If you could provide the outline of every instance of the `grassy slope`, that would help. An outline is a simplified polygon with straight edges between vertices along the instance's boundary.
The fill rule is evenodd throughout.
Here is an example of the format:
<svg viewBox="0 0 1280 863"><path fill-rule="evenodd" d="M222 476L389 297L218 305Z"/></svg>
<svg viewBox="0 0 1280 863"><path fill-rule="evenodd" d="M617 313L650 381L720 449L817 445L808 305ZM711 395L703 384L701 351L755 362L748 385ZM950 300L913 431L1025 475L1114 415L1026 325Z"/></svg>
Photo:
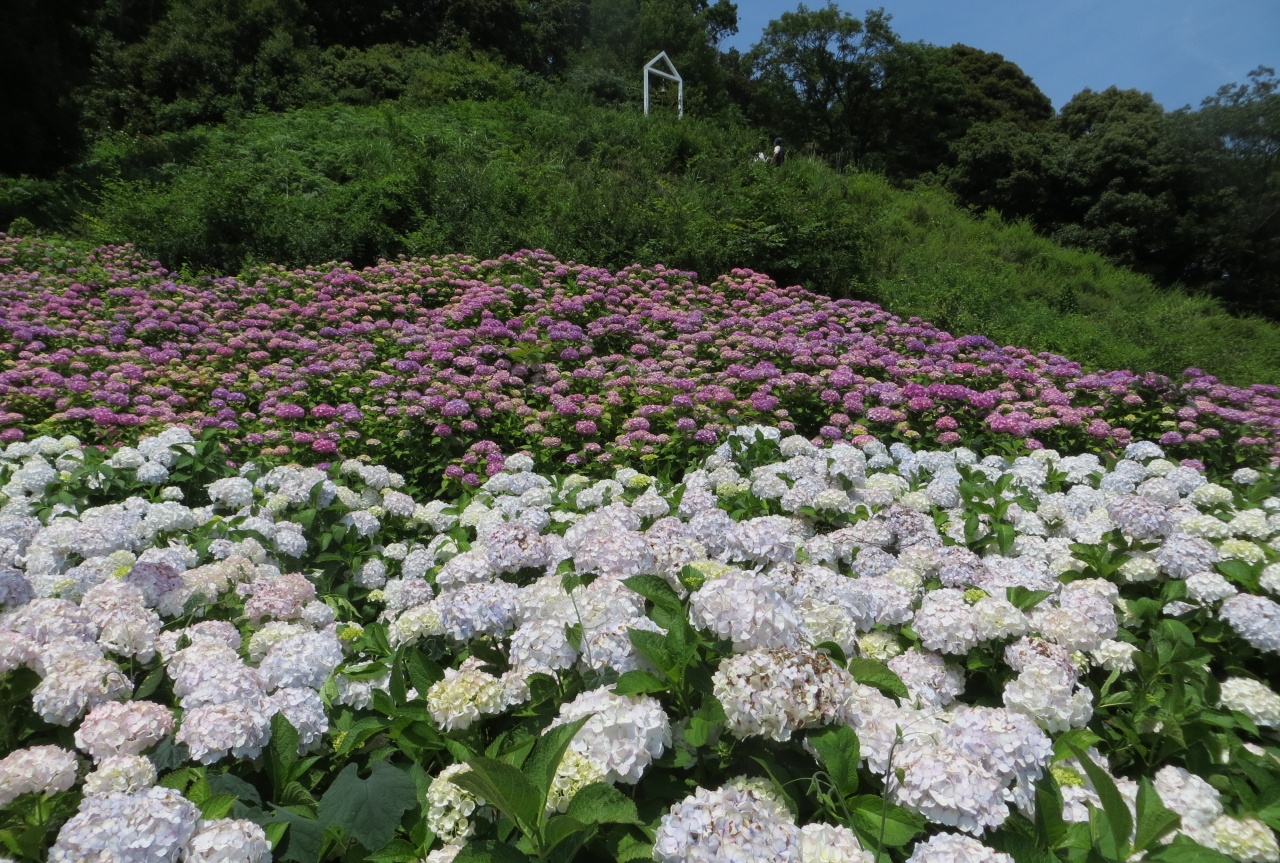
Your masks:
<svg viewBox="0 0 1280 863"><path fill-rule="evenodd" d="M780 171L752 162L763 143L750 130L690 119L680 122L562 101L542 105L520 99L500 103L458 103L430 108L325 108L252 118L237 124L144 142L103 144L80 177L93 194L80 205L80 218L63 226L95 241L132 241L164 261L232 272L248 260L278 260L297 265L337 259L368 262L380 255L465 251L485 257L528 246L604 267L658 261L711 276L735 267L750 267L825 293L874 299L901 316L920 315L958 333L981 333L1003 343L1059 352L1091 366L1174 373L1198 365L1233 383L1280 382L1280 327L1230 316L1209 301L1169 292L1092 254L1064 249L1037 237L1027 226L971 217L936 190L897 191L876 175L835 173L816 160L795 157Z"/></svg>

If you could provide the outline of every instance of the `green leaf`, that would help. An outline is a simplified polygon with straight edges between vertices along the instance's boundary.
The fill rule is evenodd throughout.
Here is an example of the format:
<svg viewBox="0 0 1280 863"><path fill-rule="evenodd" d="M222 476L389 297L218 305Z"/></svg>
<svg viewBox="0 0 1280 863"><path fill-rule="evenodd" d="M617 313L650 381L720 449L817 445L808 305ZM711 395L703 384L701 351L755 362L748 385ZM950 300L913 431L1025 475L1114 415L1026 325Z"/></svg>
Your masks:
<svg viewBox="0 0 1280 863"><path fill-rule="evenodd" d="M907 844L924 829L925 819L893 803L886 804L883 798L878 795L865 794L855 797L850 803L850 810L855 827L866 836L879 838L883 824L884 846L889 847L900 847Z"/></svg>
<svg viewBox="0 0 1280 863"><path fill-rule="evenodd" d="M271 721L272 734L269 751L269 770L273 791L277 799L292 778L291 769L298 759L298 749L300 738L296 730L287 719L282 711L272 716Z"/></svg>
<svg viewBox="0 0 1280 863"><path fill-rule="evenodd" d="M231 811L238 798L232 794L212 794L198 805L203 818L210 819L218 819L226 817Z"/></svg>
<svg viewBox="0 0 1280 863"><path fill-rule="evenodd" d="M756 756L751 759L763 768L773 785L774 791L784 803L794 818L799 813L798 805L788 789L792 778L783 766L770 757L762 757Z"/></svg>
<svg viewBox="0 0 1280 863"><path fill-rule="evenodd" d="M254 806L261 807L262 803L260 796L256 788L244 780L229 773L225 773L207 778L211 792L215 794L231 794L241 801Z"/></svg>
<svg viewBox="0 0 1280 863"><path fill-rule="evenodd" d="M705 695L697 712L691 717L684 733L684 739L691 746L698 748L708 743L716 726L726 721L727 717L720 701L713 695Z"/></svg>
<svg viewBox="0 0 1280 863"><path fill-rule="evenodd" d="M421 858L414 845L404 839L393 839L387 845L365 858L368 863L417 863Z"/></svg>
<svg viewBox="0 0 1280 863"><path fill-rule="evenodd" d="M1136 801L1137 824L1134 845L1135 850L1142 851L1152 846L1159 840L1180 826L1181 820L1179 815L1165 807L1148 779L1144 777L1140 781Z"/></svg>
<svg viewBox="0 0 1280 863"><path fill-rule="evenodd" d="M850 726L829 726L821 732L807 736L808 741L818 753L825 769L837 791L845 798L851 797L856 793L858 785L858 767L860 755L860 744L856 733Z"/></svg>
<svg viewBox="0 0 1280 863"><path fill-rule="evenodd" d="M1064 803L1060 788L1050 771L1045 771L1035 787L1035 810L1034 826L1037 844L1044 849L1054 849L1059 847L1067 832L1067 827L1062 815Z"/></svg>
<svg viewBox="0 0 1280 863"><path fill-rule="evenodd" d="M175 743L171 737L160 742L148 757L155 766L158 772L170 771L180 768L190 760L190 751L185 743Z"/></svg>
<svg viewBox="0 0 1280 863"><path fill-rule="evenodd" d="M1185 836L1178 835L1170 845L1160 847L1152 850L1146 859L1158 863L1234 863L1234 859L1222 853L1197 844Z"/></svg>
<svg viewBox="0 0 1280 863"><path fill-rule="evenodd" d="M544 859L551 863L568 863L582 846L594 833L594 828L586 825L569 815L559 815L551 818L546 824L543 834Z"/></svg>
<svg viewBox="0 0 1280 863"><path fill-rule="evenodd" d="M165 669L162 665L150 671L139 685L132 695L132 700L142 700L147 698L153 694L163 680L165 675Z"/></svg>
<svg viewBox="0 0 1280 863"><path fill-rule="evenodd" d="M589 714L571 723L548 729L542 734L522 769L524 775L535 791L538 798L537 813L541 813L558 766L565 750L576 734L593 714ZM537 814L535 818L531 824L537 824Z"/></svg>
<svg viewBox="0 0 1280 863"><path fill-rule="evenodd" d="M1101 801L1117 852L1123 854L1123 849L1127 848L1133 829L1132 814L1111 777L1093 762L1082 749L1073 747L1073 751L1091 782Z"/></svg>
<svg viewBox="0 0 1280 863"><path fill-rule="evenodd" d="M638 823L638 816L635 803L616 788L606 783L594 783L579 790L571 800L566 814L584 824L594 825L601 824L627 824Z"/></svg>
<svg viewBox="0 0 1280 863"><path fill-rule="evenodd" d="M632 590L652 602L655 606L675 615L684 615L684 605L669 583L661 577L652 575L640 575L625 579L622 583Z"/></svg>
<svg viewBox="0 0 1280 863"><path fill-rule="evenodd" d="M1031 590L1020 585L1006 589L1006 595L1009 602L1024 612L1030 610L1043 600L1051 595L1052 591L1038 590Z"/></svg>
<svg viewBox="0 0 1280 863"><path fill-rule="evenodd" d="M857 682L874 687L888 694L903 698L908 697L908 690L902 680L884 664L868 658L851 658L848 664L848 670Z"/></svg>
<svg viewBox="0 0 1280 863"><path fill-rule="evenodd" d="M1090 747L1101 741L1100 737L1086 728L1076 728L1064 732L1054 743L1054 753L1053 762L1057 762L1074 756L1074 749L1086 750Z"/></svg>
<svg viewBox="0 0 1280 863"><path fill-rule="evenodd" d="M1259 576L1250 565L1241 560L1235 559L1229 559L1216 562L1215 566L1219 572L1229 580L1239 585L1249 592L1255 593L1259 592Z"/></svg>
<svg viewBox="0 0 1280 863"><path fill-rule="evenodd" d="M333 782L320 800L318 818L323 827L341 826L346 836L352 837L367 850L376 850L386 845L394 835L404 812L417 806L417 797L414 783L405 771L384 761L374 762L369 780L360 779L355 764L348 764Z"/></svg>
<svg viewBox="0 0 1280 863"><path fill-rule="evenodd" d="M644 630L628 629L628 635L631 642L639 652L661 670L671 676L674 670L675 662L666 646L666 638L660 634Z"/></svg>
<svg viewBox="0 0 1280 863"><path fill-rule="evenodd" d="M665 691L669 688L669 684L652 673L644 670L634 670L623 673L616 682L613 689L614 693L618 695L634 695Z"/></svg>
<svg viewBox="0 0 1280 863"><path fill-rule="evenodd" d="M281 860L296 863L317 863L323 841L323 825L313 819L304 817L288 810L273 805L273 820L277 823L286 823L288 827L286 847Z"/></svg>
<svg viewBox="0 0 1280 863"><path fill-rule="evenodd" d="M536 788L526 775L516 768L498 760L482 757L475 757L467 761L470 770L454 776L452 781L459 786L476 794L498 809L528 835L533 835L537 829L545 805L546 793Z"/></svg>
<svg viewBox="0 0 1280 863"><path fill-rule="evenodd" d="M814 650L820 652L825 651L833 661L842 667L847 667L848 660L842 648L836 643L832 641L825 641L814 645Z"/></svg>
<svg viewBox="0 0 1280 863"><path fill-rule="evenodd" d="M529 857L511 845L491 840L469 843L462 848L454 859L454 863L529 863Z"/></svg>

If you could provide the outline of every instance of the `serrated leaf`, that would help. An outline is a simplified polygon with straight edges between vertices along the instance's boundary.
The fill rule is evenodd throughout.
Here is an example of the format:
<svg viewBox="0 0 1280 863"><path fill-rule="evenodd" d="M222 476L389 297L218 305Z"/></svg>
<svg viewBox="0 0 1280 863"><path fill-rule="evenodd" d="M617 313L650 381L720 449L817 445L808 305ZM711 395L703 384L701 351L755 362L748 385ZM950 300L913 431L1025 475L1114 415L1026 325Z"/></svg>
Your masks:
<svg viewBox="0 0 1280 863"><path fill-rule="evenodd" d="M848 804L855 825L862 834L878 841L882 830L884 847L901 847L907 844L924 829L925 819L893 803L888 803L878 795L863 794L856 797Z"/></svg>
<svg viewBox="0 0 1280 863"><path fill-rule="evenodd" d="M271 717L271 730L272 736L269 749L269 769L274 793L279 796L292 777L291 769L298 759L298 749L300 738L296 730L281 711Z"/></svg>
<svg viewBox="0 0 1280 863"><path fill-rule="evenodd" d="M675 662L667 647L665 636L645 630L627 629L628 635L631 642L638 652L670 677L674 669Z"/></svg>
<svg viewBox="0 0 1280 863"><path fill-rule="evenodd" d="M345 835L354 839L367 850L376 850L387 844L394 835L404 812L417 806L417 796L413 782L406 772L384 761L374 762L370 777L366 780L360 779L355 764L348 764L321 797L318 812L318 820L324 827L341 826Z"/></svg>
<svg viewBox="0 0 1280 863"><path fill-rule="evenodd" d="M848 661L848 670L857 682L874 687L888 694L903 698L908 698L908 691L906 686L896 673L882 663L872 659L855 657Z"/></svg>
<svg viewBox="0 0 1280 863"><path fill-rule="evenodd" d="M568 863L582 846L594 833L594 828L586 825L569 815L552 816L544 827L543 840L545 852L543 856L549 863Z"/></svg>
<svg viewBox="0 0 1280 863"><path fill-rule="evenodd" d="M485 757L474 757L466 762L471 769L453 776L454 783L480 796L519 826L524 833L532 835L536 830L541 817L546 797L545 791L540 792L524 773L509 764Z"/></svg>
<svg viewBox="0 0 1280 863"><path fill-rule="evenodd" d="M200 803L199 807L202 817L209 819L218 819L226 817L231 811L238 798L232 794L211 794Z"/></svg>
<svg viewBox="0 0 1280 863"><path fill-rule="evenodd" d="M288 828L285 838L285 849L280 859L294 863L317 863L323 840L323 826L317 821L279 807L273 806L273 820L277 823L287 824Z"/></svg>
<svg viewBox="0 0 1280 863"><path fill-rule="evenodd" d="M624 579L623 584L646 599L652 602L655 606L675 615L683 615L683 604L669 583L663 578L652 575L640 575Z"/></svg>
<svg viewBox="0 0 1280 863"><path fill-rule="evenodd" d="M651 672L640 670L634 670L623 673L616 682L613 689L614 693L618 695L635 695L665 691L669 688L669 684Z"/></svg>
<svg viewBox="0 0 1280 863"><path fill-rule="evenodd" d="M160 666L148 673L131 697L134 700L142 700L147 698L153 694L165 677L165 668Z"/></svg>
<svg viewBox="0 0 1280 863"><path fill-rule="evenodd" d="M1009 602L1024 612L1029 611L1046 598L1050 596L1053 592L1042 590L1032 590L1019 585L1006 589L1006 596Z"/></svg>
<svg viewBox="0 0 1280 863"><path fill-rule="evenodd" d="M384 847L366 857L366 863L416 863L422 858L416 852L416 847L404 839L393 839Z"/></svg>
<svg viewBox="0 0 1280 863"><path fill-rule="evenodd" d="M1035 786L1035 806L1034 827L1037 843L1042 849L1054 849L1060 846L1067 833L1067 826L1063 817L1064 802L1060 788L1050 771L1045 771Z"/></svg>
<svg viewBox="0 0 1280 863"><path fill-rule="evenodd" d="M412 650L404 662L404 667L408 673L408 679L421 698L426 696L426 690L430 689L432 684L444 679L444 670L432 659L420 650Z"/></svg>
<svg viewBox="0 0 1280 863"><path fill-rule="evenodd" d="M860 756L860 744L856 733L850 726L828 726L819 733L809 735L807 740L818 753L825 770L839 794L846 798L853 796L857 791L858 783L858 768Z"/></svg>
<svg viewBox="0 0 1280 863"><path fill-rule="evenodd" d="M463 846L454 859L454 863L529 863L530 858L514 846L491 840L477 842L471 842Z"/></svg>
<svg viewBox="0 0 1280 863"><path fill-rule="evenodd" d="M1181 825L1181 816L1165 807L1147 777L1140 779L1136 802L1137 823L1134 844L1135 851L1144 851Z"/></svg>
<svg viewBox="0 0 1280 863"><path fill-rule="evenodd" d="M1086 728L1076 728L1064 732L1054 743L1054 750L1053 763L1075 756L1074 749L1086 750L1101 741L1100 737Z"/></svg>
<svg viewBox="0 0 1280 863"><path fill-rule="evenodd" d="M1234 863L1234 859L1222 853L1197 844L1185 836L1178 835L1170 845L1153 849L1146 859L1158 863Z"/></svg>
<svg viewBox="0 0 1280 863"><path fill-rule="evenodd" d="M566 814L584 824L592 825L605 824L629 824L638 823L638 815L635 803L616 788L606 783L594 783L579 790L571 800Z"/></svg>
<svg viewBox="0 0 1280 863"><path fill-rule="evenodd" d="M160 742L148 757L155 766L158 772L163 772L175 770L181 767L190 760L190 751L185 743L175 743L171 737Z"/></svg>
<svg viewBox="0 0 1280 863"><path fill-rule="evenodd" d="M239 800L257 807L261 807L262 803L260 795L254 786L242 779L229 773L206 777L211 791L216 794L231 794Z"/></svg>
<svg viewBox="0 0 1280 863"><path fill-rule="evenodd" d="M538 740L522 769L523 774L538 794L538 814L542 811L557 768L565 751L575 735L593 714L588 714L573 722L545 730Z"/></svg>
<svg viewBox="0 0 1280 863"><path fill-rule="evenodd" d="M1127 847L1133 828L1132 814L1111 777L1093 762L1082 749L1073 746L1073 751L1093 785L1102 805L1117 852Z"/></svg>

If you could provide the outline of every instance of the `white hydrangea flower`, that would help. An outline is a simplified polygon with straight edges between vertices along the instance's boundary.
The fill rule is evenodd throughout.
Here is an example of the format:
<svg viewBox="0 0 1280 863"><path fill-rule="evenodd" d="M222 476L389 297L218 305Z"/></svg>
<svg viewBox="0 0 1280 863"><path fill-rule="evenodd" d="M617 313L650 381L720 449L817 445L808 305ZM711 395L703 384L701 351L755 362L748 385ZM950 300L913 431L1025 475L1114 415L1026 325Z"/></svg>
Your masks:
<svg viewBox="0 0 1280 863"><path fill-rule="evenodd" d="M690 618L694 626L712 630L718 637L733 640L735 652L793 646L798 643L802 625L793 607L765 577L734 571L719 578L709 579L690 597Z"/></svg>
<svg viewBox="0 0 1280 863"><path fill-rule="evenodd" d="M48 857L49 863L83 863L87 861L121 863L176 863L195 832L200 814L196 806L174 789L153 787L142 793L88 797L82 803L78 813L63 825Z"/></svg>
<svg viewBox="0 0 1280 863"><path fill-rule="evenodd" d="M742 789L726 786L716 790L698 788L693 794L676 804L663 816L654 841L653 858L658 863L718 863L730 861L768 860L777 863L801 863L801 835L789 813L781 803L750 788Z"/></svg>
<svg viewBox="0 0 1280 863"><path fill-rule="evenodd" d="M1094 661L1108 671L1129 671L1135 667L1133 656L1138 650L1138 646L1115 640L1106 640L1090 654Z"/></svg>
<svg viewBox="0 0 1280 863"><path fill-rule="evenodd" d="M597 689L582 693L571 702L561 705L559 714L549 727L568 724L588 714L592 716L573 738L570 749L585 757L600 770L604 782L635 784L652 761L660 757L671 744L671 732L668 718L657 700L647 696L619 696L606 689Z"/></svg>
<svg viewBox="0 0 1280 863"><path fill-rule="evenodd" d="M283 714L299 735L299 754L302 755L315 749L329 728L329 722L324 703L318 692L313 689L301 687L280 688L268 698L269 712Z"/></svg>
<svg viewBox="0 0 1280 863"><path fill-rule="evenodd" d="M286 639L275 645L261 662L260 671L268 691L283 687L306 687L318 689L343 660L342 646L335 634L328 632L306 632Z"/></svg>
<svg viewBox="0 0 1280 863"><path fill-rule="evenodd" d="M466 763L458 763L444 768L431 782L426 793L427 810L426 818L429 829L447 843L458 843L474 834L475 826L472 816L484 814L485 800L455 784L452 778L471 769Z"/></svg>
<svg viewBox="0 0 1280 863"><path fill-rule="evenodd" d="M819 823L814 823L801 828L801 863L874 863L874 854L864 849L853 831L846 827Z"/></svg>
<svg viewBox="0 0 1280 863"><path fill-rule="evenodd" d="M1200 842L1204 830L1224 812L1219 793L1206 780L1180 767L1167 765L1155 772L1153 785L1163 804L1182 818L1181 831Z"/></svg>
<svg viewBox="0 0 1280 863"><path fill-rule="evenodd" d="M1254 816L1238 818L1223 814L1211 824L1206 832L1214 849L1226 854L1239 863L1275 863L1280 860L1280 844L1271 828Z"/></svg>
<svg viewBox="0 0 1280 863"><path fill-rule="evenodd" d="M907 743L894 755L890 789L891 796L898 804L923 815L931 821L975 834L1000 826L1008 816L1008 808L1004 798L1004 788L999 778L971 756L955 747L924 743Z"/></svg>
<svg viewBox="0 0 1280 863"><path fill-rule="evenodd" d="M1092 716L1092 691L1084 687L1076 688L1074 676L1067 673L1059 662L1039 657L1027 661L1015 679L1006 684L1003 696L1004 705L1012 710L1026 714L1051 733L1059 733L1074 727L1083 727Z"/></svg>
<svg viewBox="0 0 1280 863"><path fill-rule="evenodd" d="M546 808L547 814L564 813L568 808L574 797L582 788L605 780L605 772L600 765L587 756L570 748L565 753L555 772L548 793Z"/></svg>
<svg viewBox="0 0 1280 863"><path fill-rule="evenodd" d="M1265 597L1242 593L1224 600L1219 610L1219 617L1230 625L1235 632L1257 649L1269 653L1280 653L1280 605Z"/></svg>
<svg viewBox="0 0 1280 863"><path fill-rule="evenodd" d="M504 690L499 679L477 668L445 669L445 677L432 685L425 695L428 709L435 723L443 730L448 731L465 729L482 715L501 713L507 706Z"/></svg>
<svg viewBox="0 0 1280 863"><path fill-rule="evenodd" d="M1202 604L1212 604L1231 597L1239 593L1238 589L1227 581L1223 576L1215 572L1207 571L1190 575L1185 581L1188 598Z"/></svg>
<svg viewBox="0 0 1280 863"><path fill-rule="evenodd" d="M432 603L414 606L400 614L390 624L388 634L390 643L395 647L414 643L426 636L444 634L444 627L440 613Z"/></svg>
<svg viewBox="0 0 1280 863"><path fill-rule="evenodd" d="M157 776L155 767L149 759L136 755L118 755L105 758L97 764L96 769L85 777L83 790L86 797L116 794L131 794L143 791L155 784Z"/></svg>
<svg viewBox="0 0 1280 863"><path fill-rule="evenodd" d="M267 863L271 860L272 848L262 827L250 820L222 818L224 819L202 820L187 849L185 859L191 863Z"/></svg>
<svg viewBox="0 0 1280 863"><path fill-rule="evenodd" d="M255 759L269 740L271 710L269 701L265 697L254 700L229 701L217 704L209 704L186 710L175 740L188 746L192 759L204 764L212 764L230 755L240 759Z"/></svg>
<svg viewBox="0 0 1280 863"><path fill-rule="evenodd" d="M1257 726L1272 727L1280 726L1280 696L1263 682L1246 678L1230 678L1221 684L1221 703L1224 708L1246 714Z"/></svg>
<svg viewBox="0 0 1280 863"><path fill-rule="evenodd" d="M888 666L906 685L912 702L919 706L933 708L945 707L964 691L965 681L963 669L956 665L948 664L940 654L923 652L913 647L888 661Z"/></svg>
<svg viewBox="0 0 1280 863"><path fill-rule="evenodd" d="M939 833L931 837L926 841L917 842L907 863L1014 863L1014 858L1005 853L996 851L970 837L954 833Z"/></svg>
<svg viewBox="0 0 1280 863"><path fill-rule="evenodd" d="M856 683L848 672L833 663L827 656L810 651L783 648L771 650L757 650L724 659L713 677L713 691L724 707L727 717L726 726L739 740L756 735L779 741L788 741L796 730L848 720L849 715L866 695L867 688Z"/></svg>
<svg viewBox="0 0 1280 863"><path fill-rule="evenodd" d="M40 794L47 796L70 789L76 781L77 760L74 753L57 746L44 745L15 750L0 761L0 809L6 807L17 797L24 794Z"/></svg>

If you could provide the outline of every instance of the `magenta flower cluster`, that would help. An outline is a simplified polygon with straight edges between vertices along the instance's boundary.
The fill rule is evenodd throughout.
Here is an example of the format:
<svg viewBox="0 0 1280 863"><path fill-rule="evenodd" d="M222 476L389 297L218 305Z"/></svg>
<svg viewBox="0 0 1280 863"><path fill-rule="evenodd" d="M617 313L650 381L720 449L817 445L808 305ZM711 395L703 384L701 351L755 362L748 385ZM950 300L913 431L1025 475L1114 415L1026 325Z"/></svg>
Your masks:
<svg viewBox="0 0 1280 863"><path fill-rule="evenodd" d="M125 440L170 423L225 429L233 442L256 452L328 459L408 443L405 453L449 450L456 473L471 480L501 469L501 450L525 449L547 464L618 463L619 457L685 458L692 447L716 444L732 426L759 421L802 433L820 443L866 435L943 444L1051 446L1070 452L1111 450L1135 439L1155 439L1181 458L1228 452L1261 461L1276 454L1280 391L1273 386L1232 387L1194 368L1181 380L1124 371L1089 371L1061 356L996 345L981 335L955 336L915 317L905 321L870 303L827 298L738 269L705 286L691 273L637 265L615 272L559 261L545 252L527 250L486 262L463 256L387 261L363 270L339 263L292 271L268 265L238 278L182 279L125 245L80 254L0 235L0 441L71 432L96 440Z"/></svg>

